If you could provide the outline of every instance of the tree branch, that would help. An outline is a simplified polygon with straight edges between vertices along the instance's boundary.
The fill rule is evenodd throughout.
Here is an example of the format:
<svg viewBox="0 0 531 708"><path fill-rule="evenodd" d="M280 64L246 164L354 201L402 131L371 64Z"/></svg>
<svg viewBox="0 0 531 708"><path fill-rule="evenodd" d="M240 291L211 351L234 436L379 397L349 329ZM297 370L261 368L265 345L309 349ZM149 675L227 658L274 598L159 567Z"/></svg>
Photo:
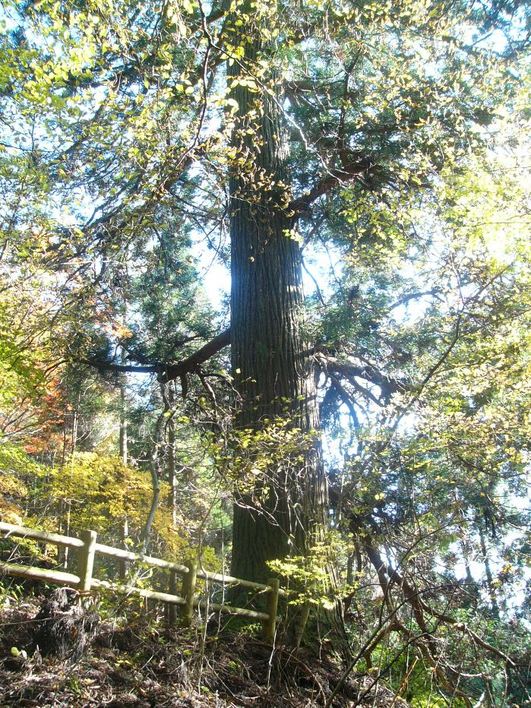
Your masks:
<svg viewBox="0 0 531 708"><path fill-rule="evenodd" d="M157 374L160 381L164 383L197 371L199 366L230 344L230 330L228 329L215 337L191 355L179 362L173 363L155 362L145 365L138 365L116 364L112 362L92 359L86 359L82 362L101 371L106 371Z"/></svg>
<svg viewBox="0 0 531 708"><path fill-rule="evenodd" d="M348 161L344 160L341 168L331 170L316 183L307 193L292 201L289 206L289 210L294 212L296 216L304 212L321 196L329 192L339 185L347 183L361 176L376 166L370 158L356 154L355 158Z"/></svg>
<svg viewBox="0 0 531 708"><path fill-rule="evenodd" d="M224 348L230 345L230 340L231 334L229 328L215 337L202 347L184 360L175 364L170 364L165 366L164 372L162 380L167 382L197 370L200 365L205 362Z"/></svg>
<svg viewBox="0 0 531 708"><path fill-rule="evenodd" d="M401 588L405 599L411 604L417 622L423 631L430 635L424 616L424 612L466 634L478 645L487 651L497 656L508 664L516 665L511 657L485 640L468 627L465 623L461 622L444 612L440 612L426 603L422 598L419 590L411 585L399 571L383 561L380 554L370 542L365 542L365 549L380 579L383 579L386 586L392 583ZM385 574L389 577L388 581Z"/></svg>
<svg viewBox="0 0 531 708"><path fill-rule="evenodd" d="M388 400L393 393L406 391L407 387L405 383L392 378L383 374L375 367L369 364L364 366L359 366L347 361L341 361L334 357L320 351L316 356L317 363L327 372L332 372L339 376L358 388L359 386L355 380L357 378L361 378L379 387L381 391L381 397L384 401Z"/></svg>
<svg viewBox="0 0 531 708"><path fill-rule="evenodd" d="M164 364L158 362L153 364L145 365L134 365L118 364L108 361L89 359L82 359L81 363L91 366L101 372L106 371L110 371L118 373L160 373L165 369Z"/></svg>

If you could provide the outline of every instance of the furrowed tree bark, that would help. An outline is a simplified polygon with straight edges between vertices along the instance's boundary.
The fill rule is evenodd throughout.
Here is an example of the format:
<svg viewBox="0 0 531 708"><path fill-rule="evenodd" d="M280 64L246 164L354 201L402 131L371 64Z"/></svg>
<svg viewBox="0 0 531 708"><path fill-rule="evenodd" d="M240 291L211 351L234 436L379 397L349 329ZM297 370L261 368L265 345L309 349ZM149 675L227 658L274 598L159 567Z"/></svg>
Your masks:
<svg viewBox="0 0 531 708"><path fill-rule="evenodd" d="M272 574L267 561L305 552L313 536L323 528L326 486L320 463L319 447L315 432L319 426L315 379L311 357L303 335L302 263L300 246L292 231L294 224L286 166L287 151L282 137L281 116L274 92L274 79L267 80L270 91L240 83L254 74L258 58L267 58L268 49L259 44L259 31L246 26L247 36L233 43L246 45L243 61L228 62L228 80L232 97L237 103L232 140L237 157L245 156L245 164L234 164L230 184L231 277L231 361L235 387L239 395L239 408L235 426L240 430L265 431L273 421L283 420L288 431L300 431L301 445L297 455L287 455L282 464L272 464L251 490L245 488L238 493L234 510L232 572L235 576L263 582Z"/></svg>

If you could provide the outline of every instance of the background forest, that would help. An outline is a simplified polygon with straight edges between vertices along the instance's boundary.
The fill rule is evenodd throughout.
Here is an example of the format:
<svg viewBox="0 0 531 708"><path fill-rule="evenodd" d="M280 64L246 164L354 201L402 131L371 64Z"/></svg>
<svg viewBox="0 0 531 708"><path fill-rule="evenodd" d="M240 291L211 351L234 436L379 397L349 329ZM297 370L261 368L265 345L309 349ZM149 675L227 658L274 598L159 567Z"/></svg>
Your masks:
<svg viewBox="0 0 531 708"><path fill-rule="evenodd" d="M347 674L383 681L412 706L524 706L529 697L529 555L527 477L529 466L529 317L528 70L529 18L520 0L415 0L371 2L367 0L162 0L5 0L0 11L0 520L73 536L90 527L108 544L182 562L197 558L203 567L260 582L276 574L294 592L276 641L339 654ZM1 559L31 559L45 566L68 568L69 558L45 546L0 542ZM10 599L18 586L4 575L3 596Z"/></svg>

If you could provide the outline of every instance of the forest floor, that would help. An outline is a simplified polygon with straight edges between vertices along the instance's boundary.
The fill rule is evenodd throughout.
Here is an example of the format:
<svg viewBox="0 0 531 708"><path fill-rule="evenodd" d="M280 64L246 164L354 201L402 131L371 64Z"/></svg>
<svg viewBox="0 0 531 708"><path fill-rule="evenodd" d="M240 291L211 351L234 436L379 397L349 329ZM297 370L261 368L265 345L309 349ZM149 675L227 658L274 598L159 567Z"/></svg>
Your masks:
<svg viewBox="0 0 531 708"><path fill-rule="evenodd" d="M12 600L0 611L0 706L49 708L103 706L110 708L132 707L136 708L167 707L178 708L248 706L298 708L324 705L341 676L341 670L336 661L325 656L314 656L307 650L294 651L278 646L274 651L252 634L219 635L215 627L206 632L199 630L171 630L140 612L122 622L100 619L78 662L45 656L35 650L36 618L41 603L39 598ZM367 677L345 681L332 706L407 706L405 702L395 696L380 683L371 687L373 679Z"/></svg>

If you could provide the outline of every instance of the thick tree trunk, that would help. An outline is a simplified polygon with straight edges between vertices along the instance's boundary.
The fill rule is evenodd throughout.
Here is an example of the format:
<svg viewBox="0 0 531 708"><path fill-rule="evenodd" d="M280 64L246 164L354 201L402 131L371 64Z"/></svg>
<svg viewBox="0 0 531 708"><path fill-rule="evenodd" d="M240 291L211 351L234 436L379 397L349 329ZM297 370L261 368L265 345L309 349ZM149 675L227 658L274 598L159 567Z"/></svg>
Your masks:
<svg viewBox="0 0 531 708"><path fill-rule="evenodd" d="M258 42L247 40L244 68L235 62L228 70L229 85L235 85L230 96L239 103L234 118L233 144L239 157L246 156L245 165L235 167L231 181L231 256L232 260L231 331L232 370L236 389L240 398L236 428L257 433L281 421L287 434L300 436L299 451L288 451L281 463L276 459L256 481L253 488L240 490L234 511L232 575L263 582L271 574L266 561L304 552L308 534L315 528L322 527L325 490L315 433L318 423L315 378L303 333L303 301L300 245L293 234L293 218L288 212L290 196L285 165L286 154L282 138L278 103L262 89L258 92L238 84L238 78L250 76L259 50ZM249 456L260 454L251 445ZM282 451L282 436L279 432L279 447Z"/></svg>

